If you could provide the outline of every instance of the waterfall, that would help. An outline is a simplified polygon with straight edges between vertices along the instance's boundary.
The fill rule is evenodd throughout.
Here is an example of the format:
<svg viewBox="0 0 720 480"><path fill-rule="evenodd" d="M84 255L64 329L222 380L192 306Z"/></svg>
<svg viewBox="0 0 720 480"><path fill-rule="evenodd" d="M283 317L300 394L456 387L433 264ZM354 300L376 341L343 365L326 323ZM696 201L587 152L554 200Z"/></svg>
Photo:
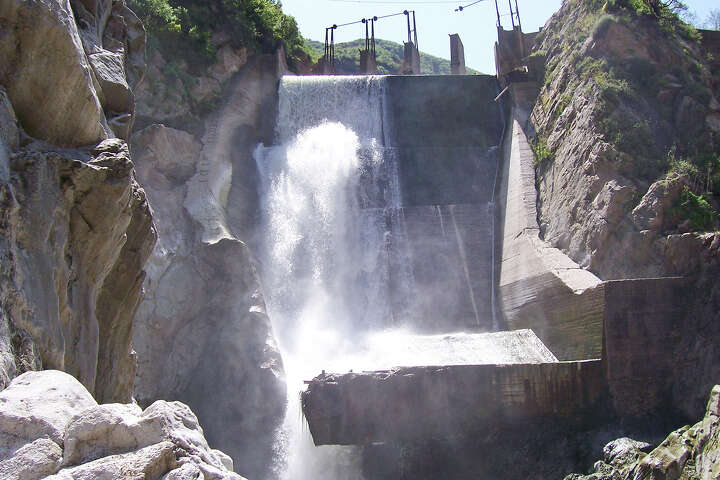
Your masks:
<svg viewBox="0 0 720 480"><path fill-rule="evenodd" d="M383 77L287 77L282 80L279 93L278 145L256 150L256 158L262 179L262 206L265 245L262 254L262 273L269 313L283 354L289 391L287 415L277 443L278 455L275 476L290 480L317 479L361 479L358 450L350 447L314 447L301 417L298 394L304 383L323 370L342 371L360 367L358 355L361 333L393 322L392 306L388 298L390 274L388 257L391 226L400 219L396 168L391 164L392 153L384 148L383 117L384 81Z"/></svg>
<svg viewBox="0 0 720 480"><path fill-rule="evenodd" d="M472 135L473 122L466 134L458 135L458 125L450 123L434 110L446 102L443 89L432 89L433 100L421 84L408 85L396 77L367 76L286 77L281 81L275 145L257 147L256 158L261 180L262 237L261 272L268 311L283 356L288 386L288 409L276 445L277 460L272 480L362 480L360 448L353 447L315 447L300 412L299 395L305 384L324 370L335 373L384 369L400 365L432 365L488 362L505 358L497 337L446 333L466 329L476 332L489 330L492 237L488 186L482 187L497 167L495 152ZM422 337L411 331L444 333ZM424 108L412 114L407 105ZM393 94L391 82L400 82Z"/></svg>

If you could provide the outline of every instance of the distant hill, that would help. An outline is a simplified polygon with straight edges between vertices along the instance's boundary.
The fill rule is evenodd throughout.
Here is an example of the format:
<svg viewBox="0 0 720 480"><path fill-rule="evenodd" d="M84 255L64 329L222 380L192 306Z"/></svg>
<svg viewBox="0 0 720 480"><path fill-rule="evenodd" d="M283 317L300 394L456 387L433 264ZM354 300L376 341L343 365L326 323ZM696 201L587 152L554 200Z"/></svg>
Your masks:
<svg viewBox="0 0 720 480"><path fill-rule="evenodd" d="M378 70L379 74L391 74L398 73L403 60L403 45L392 41L376 39L376 53ZM365 39L360 39L335 45L335 63L337 74L354 74L359 73L359 50L364 49ZM445 59L433 56L426 53L420 52L421 74L450 74L450 61ZM315 58L323 57L324 51L324 43L306 39L305 44L315 54ZM476 74L481 72L467 68L467 74Z"/></svg>

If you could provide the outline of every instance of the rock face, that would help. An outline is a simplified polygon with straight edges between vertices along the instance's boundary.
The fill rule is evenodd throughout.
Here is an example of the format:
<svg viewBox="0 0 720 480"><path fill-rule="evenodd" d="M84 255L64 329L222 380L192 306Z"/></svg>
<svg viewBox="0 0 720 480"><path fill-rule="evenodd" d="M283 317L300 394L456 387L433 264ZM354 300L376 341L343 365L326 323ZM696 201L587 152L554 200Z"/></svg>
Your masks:
<svg viewBox="0 0 720 480"><path fill-rule="evenodd" d="M547 54L546 83L530 116L540 138L545 140L554 158L538 166L539 214L540 226L545 239L564 250L576 261L604 279L654 277L684 274L673 263L674 252L669 249L674 234L682 233L679 218L671 218L668 207L677 201L680 190L672 182L665 188L664 174L670 165L662 163L674 141L681 148L688 140L700 148L712 135L703 119L713 111L714 97L708 72L699 67L683 78L674 77L667 64L685 67L692 63L702 65L703 54L692 44L679 37L664 35L655 22L596 11L582 2L567 2L538 37L537 51ZM628 72L607 73L608 65L627 65ZM689 105L698 105L698 111L686 119ZM676 151L677 158L692 153ZM617 256L616 251L626 251L629 255ZM586 30L578 30L580 24L589 25Z"/></svg>
<svg viewBox="0 0 720 480"><path fill-rule="evenodd" d="M133 344L138 354L138 370L134 393L140 403L146 405L158 399L170 399L184 401L197 413L211 443L229 453L243 474L256 477L265 471L270 460L275 427L282 421L286 396L282 363L267 314L254 256L245 241L251 240L257 205L256 169L252 153L258 142L271 140L279 69L272 57L254 57L227 86L228 97L224 108L205 119L205 133L201 139L189 132L154 124L135 134L132 146L139 178L147 190L160 238L147 266L146 297L138 312ZM148 113L155 107L145 105Z"/></svg>
<svg viewBox="0 0 720 480"><path fill-rule="evenodd" d="M143 191L135 180L127 144L118 139L104 141L91 151L51 151L48 146L35 142L2 159L4 174L0 185L3 205L1 246L3 267L0 291L2 296L2 370L1 386L21 372L41 368L63 369L75 376L101 401L129 401L135 362L130 347L132 318L141 296L141 287L144 276L142 268L155 242L155 237L150 210ZM3 130L10 139L4 146L5 151L17 144L18 128ZM12 110L5 110L4 117L13 119Z"/></svg>
<svg viewBox="0 0 720 480"><path fill-rule="evenodd" d="M131 89L143 76L145 37L143 26L133 12L126 7L123 1L101 0L44 0L33 2L14 0L0 5L0 20L6 33L0 40L0 84L5 85L18 117L28 134L61 146L77 146L94 144L103 139L114 136L127 139L132 125L134 101Z"/></svg>
<svg viewBox="0 0 720 480"><path fill-rule="evenodd" d="M152 47L148 47L148 70L145 79L136 90L138 123L141 127L160 122L168 125L187 129L190 124L197 131L201 130L202 126L197 117L202 113L206 114L217 109L217 105L221 102L222 87L249 61L248 48L234 48L231 43L231 36L218 33L213 39L218 47L215 61L207 68L196 67L183 60L166 60L161 51Z"/></svg>
<svg viewBox="0 0 720 480"><path fill-rule="evenodd" d="M691 180L679 172L668 174L673 161L688 159L703 152L720 150L712 120L718 109L718 76L697 43L662 31L657 22L624 9L568 0L537 37L536 54L547 56L545 82L529 117L537 132L536 143L552 154L536 166L538 195L537 208L541 238L566 253L571 259L603 280L682 276L689 277L689 291L695 292L685 309L688 315L673 327L682 333L664 347L663 358L676 359L663 382L661 395L689 419L701 414L705 392L717 381L718 367L710 357L717 354L718 316L720 296L715 280L720 269L717 234L694 232L690 221L678 214L682 190Z"/></svg>
<svg viewBox="0 0 720 480"><path fill-rule="evenodd" d="M59 369L74 375L99 401L130 401L136 362L131 348L132 318L142 295L143 267L153 247L156 237L145 193L136 181L128 148L124 141L107 137L128 137L134 105L131 89L143 77L145 30L123 1L97 0L51 0L34 2L7 1L0 6L0 23L4 26L0 46L0 186L2 209L0 253L3 266L0 276L0 389L24 371L46 368ZM57 146L88 146L78 150L62 150Z"/></svg>
<svg viewBox="0 0 720 480"><path fill-rule="evenodd" d="M0 395L0 477L10 480L33 480L37 479L70 480L105 478L149 479L189 479L242 480L240 476L232 472L232 460L220 451L210 449L194 414L183 403L159 401L144 410L134 404L98 404L87 390L74 378L64 372L47 370L40 372L28 372L16 378Z"/></svg>
<svg viewBox="0 0 720 480"><path fill-rule="evenodd" d="M609 443L604 449L604 460L596 462L591 473L587 476L575 474L567 476L564 480L630 480L641 479L645 480L716 479L720 474L720 451L717 446L720 439L720 386L715 386L711 393L704 418L693 426L685 426L673 432L659 445L650 451L649 445L626 438L622 438Z"/></svg>

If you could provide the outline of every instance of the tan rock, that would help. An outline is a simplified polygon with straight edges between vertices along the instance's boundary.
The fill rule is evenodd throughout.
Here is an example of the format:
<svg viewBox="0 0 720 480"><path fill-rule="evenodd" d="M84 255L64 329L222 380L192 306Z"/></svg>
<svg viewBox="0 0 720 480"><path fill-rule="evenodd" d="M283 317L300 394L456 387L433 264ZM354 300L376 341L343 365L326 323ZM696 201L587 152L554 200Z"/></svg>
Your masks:
<svg viewBox="0 0 720 480"><path fill-rule="evenodd" d="M97 88L84 52L69 0L43 0L31 3L18 0L4 2L0 7L0 19L7 34L0 37L0 58L4 59L0 67L0 83L8 87L8 94L20 122L29 134L59 145L72 146L93 144L109 136L109 131L98 96Z"/></svg>
<svg viewBox="0 0 720 480"><path fill-rule="evenodd" d="M218 82L222 83L228 80L233 74L237 72L247 63L248 57L248 52L246 48L234 49L229 45L225 45L218 50L216 57L216 63L209 69L210 73Z"/></svg>
<svg viewBox="0 0 720 480"><path fill-rule="evenodd" d="M191 95L196 102L202 102L210 100L219 95L221 91L221 87L220 83L217 79L208 77L198 77L195 84L190 91Z"/></svg>
<svg viewBox="0 0 720 480"><path fill-rule="evenodd" d="M121 140L111 140L97 147L95 157L79 151L65 154L23 151L14 156L10 171L11 182L0 184L8 204L4 211L3 235L9 240L0 247L8 267L0 277L2 298L9 310L10 331L31 339L30 353L36 348L44 368L61 369L73 374L101 399L130 399L134 360L130 354L131 320L141 295L142 268L155 240L150 211L143 192L134 180L127 146ZM24 361L16 357L13 361L17 364ZM95 384L100 372L103 379Z"/></svg>

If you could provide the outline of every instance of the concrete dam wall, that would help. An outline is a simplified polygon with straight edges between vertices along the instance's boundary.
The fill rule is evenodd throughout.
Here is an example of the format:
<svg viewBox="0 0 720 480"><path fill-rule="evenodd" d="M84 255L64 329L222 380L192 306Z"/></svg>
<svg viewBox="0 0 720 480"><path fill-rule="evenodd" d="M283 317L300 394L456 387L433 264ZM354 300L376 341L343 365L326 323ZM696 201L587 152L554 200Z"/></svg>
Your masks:
<svg viewBox="0 0 720 480"><path fill-rule="evenodd" d="M511 85L512 107L504 114L495 98L499 90L495 78L483 76L395 77L332 77L284 79L281 85L278 143L261 156L269 231L263 274L270 291L269 311L286 349L283 355L290 377L290 406L306 380L301 405L316 444L363 444L440 435L456 427L481 428L560 415L568 421L584 422L601 401L640 414L658 404L663 394L662 376L642 365L657 364L663 342L681 312L676 308L630 308L637 305L677 305L677 280L634 280L630 283L604 282L543 240L538 226L533 155L527 135L528 106L533 100L534 84ZM632 397L642 383L649 385L646 398ZM470 348L488 349L483 355L462 356ZM518 331L530 332L533 342L519 341ZM490 339L479 332L511 331ZM634 345L645 345L645 356L637 357ZM385 336L377 332L400 327L401 331ZM531 355L538 344L546 354ZM426 335L444 333L446 340ZM467 337L449 335L463 330Z"/></svg>
<svg viewBox="0 0 720 480"><path fill-rule="evenodd" d="M511 85L512 106L508 111L501 150L493 147L501 125L490 79L479 82L471 77L391 77L383 130L397 169L405 243L412 254L398 258L411 264L414 290L398 290L396 302L401 303L403 294L415 297L414 325L420 330L449 331L456 327L479 330L530 329L554 356L538 362L484 361L471 365L450 362L409 368L402 365L358 373L324 373L312 379L302 396L302 406L316 444L363 444L386 441L404 441L439 434L453 427L481 428L554 415L582 423L608 398L612 407L638 416L658 406L664 393L662 347L682 315L683 279L639 279L604 282L542 239L537 221L534 157L527 135L528 106L534 101L534 83ZM487 84L467 100L462 92L479 88L483 81ZM443 111L436 98L444 98L453 107ZM493 323L493 290L498 307ZM527 345L515 344L515 349L528 349ZM632 392L646 391L642 399Z"/></svg>
<svg viewBox="0 0 720 480"><path fill-rule="evenodd" d="M411 324L420 331L440 332L464 329L486 331L494 330L492 295L492 192L499 162L499 150L502 134L501 110L493 98L499 93L495 78L487 76L388 76L386 146L391 149L397 163L401 196L401 205L414 282L415 308L410 311Z"/></svg>

